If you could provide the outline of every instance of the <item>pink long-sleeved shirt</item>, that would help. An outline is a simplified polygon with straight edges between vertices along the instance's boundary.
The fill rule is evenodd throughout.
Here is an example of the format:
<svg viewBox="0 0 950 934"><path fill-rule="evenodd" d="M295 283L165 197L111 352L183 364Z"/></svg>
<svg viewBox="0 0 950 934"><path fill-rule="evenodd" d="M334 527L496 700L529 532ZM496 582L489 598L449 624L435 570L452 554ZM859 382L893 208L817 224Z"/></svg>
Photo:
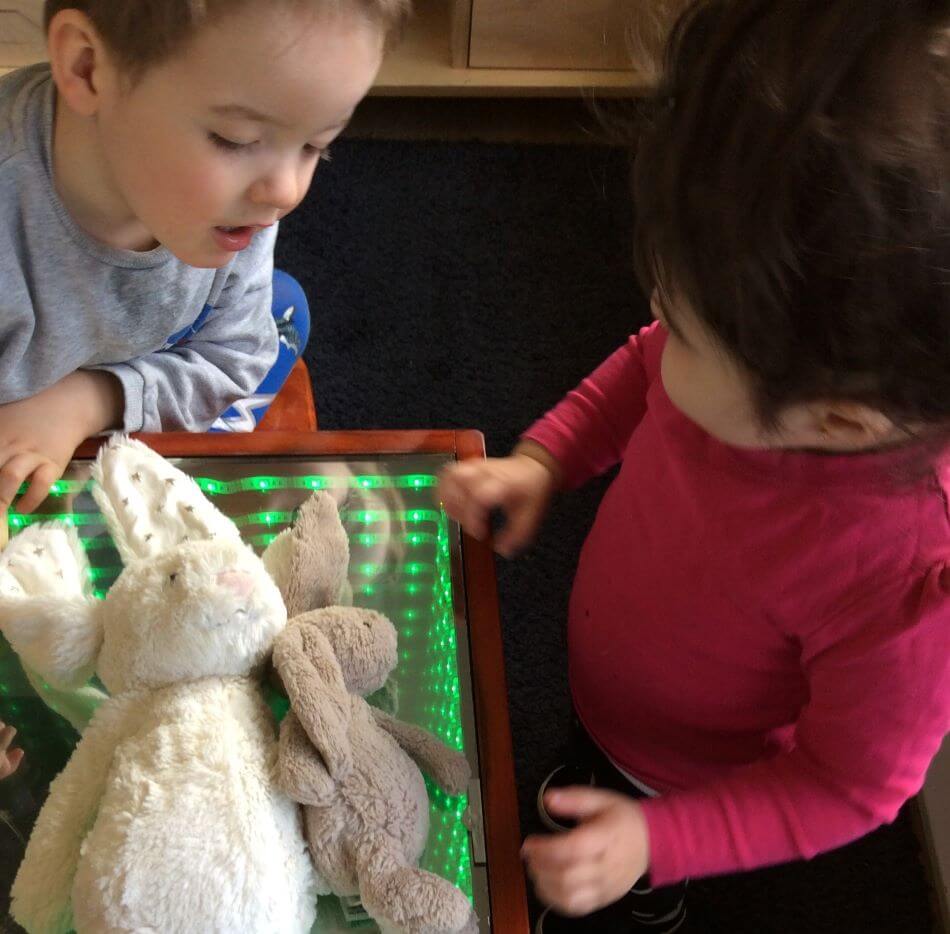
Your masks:
<svg viewBox="0 0 950 934"><path fill-rule="evenodd" d="M733 449L717 441L676 409L663 388L658 368L667 333L655 324L628 342L526 434L558 459L570 488L622 462L581 553L569 610L569 678L576 709L587 730L617 765L663 793L644 804L650 839L652 880L657 886L696 876L748 869L827 851L893 819L902 803L916 793L950 723L950 526L944 469L914 480L904 453L841 456Z"/></svg>

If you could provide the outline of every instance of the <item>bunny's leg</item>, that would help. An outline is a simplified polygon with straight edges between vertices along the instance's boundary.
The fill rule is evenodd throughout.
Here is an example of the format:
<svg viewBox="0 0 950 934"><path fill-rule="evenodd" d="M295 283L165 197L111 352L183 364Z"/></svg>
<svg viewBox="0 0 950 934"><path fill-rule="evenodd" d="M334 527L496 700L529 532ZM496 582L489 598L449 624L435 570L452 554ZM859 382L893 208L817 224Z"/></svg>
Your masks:
<svg viewBox="0 0 950 934"><path fill-rule="evenodd" d="M12 916L27 930L52 934L69 931L72 926L71 896L83 841L92 828L112 763L114 751L125 726L120 707L115 702L97 712L63 771L51 784L49 795L38 817L12 889Z"/></svg>
<svg viewBox="0 0 950 934"><path fill-rule="evenodd" d="M407 864L401 846L392 838L379 834L364 840L358 851L358 867L361 899L364 907L379 925L382 934L474 934L477 930L477 921L469 901L461 891L442 877Z"/></svg>
<svg viewBox="0 0 950 934"><path fill-rule="evenodd" d="M449 747L430 732L416 725L401 720L374 707L371 712L378 726L387 732L419 766L426 773L451 795L459 795L466 791L471 774L470 767L463 753Z"/></svg>

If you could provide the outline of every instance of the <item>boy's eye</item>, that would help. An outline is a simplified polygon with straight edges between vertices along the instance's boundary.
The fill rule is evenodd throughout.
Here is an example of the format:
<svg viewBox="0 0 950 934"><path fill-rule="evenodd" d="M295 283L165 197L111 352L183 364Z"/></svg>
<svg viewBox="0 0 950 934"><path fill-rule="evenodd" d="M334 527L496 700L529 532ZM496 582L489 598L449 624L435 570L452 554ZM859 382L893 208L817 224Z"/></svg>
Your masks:
<svg viewBox="0 0 950 934"><path fill-rule="evenodd" d="M319 157L320 161L327 162L331 161L330 148L328 147L321 147L311 144L306 144L303 149L307 155Z"/></svg>
<svg viewBox="0 0 950 934"><path fill-rule="evenodd" d="M254 143L243 143L234 141L221 136L214 132L209 132L208 136L211 142L217 147L225 151L234 152L249 148Z"/></svg>

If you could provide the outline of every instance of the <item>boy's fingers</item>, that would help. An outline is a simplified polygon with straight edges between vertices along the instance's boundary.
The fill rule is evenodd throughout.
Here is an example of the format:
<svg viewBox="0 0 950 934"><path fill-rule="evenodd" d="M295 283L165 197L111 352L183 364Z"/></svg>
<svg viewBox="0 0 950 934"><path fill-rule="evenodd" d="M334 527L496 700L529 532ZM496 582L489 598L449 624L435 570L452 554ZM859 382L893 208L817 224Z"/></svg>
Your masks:
<svg viewBox="0 0 950 934"><path fill-rule="evenodd" d="M40 505L48 496L51 486L61 475L57 466L48 461L44 461L33 471L28 488L19 501L19 509L24 512L30 512Z"/></svg>
<svg viewBox="0 0 950 934"><path fill-rule="evenodd" d="M8 513L5 506L0 506L0 549L5 547L9 540L9 526Z"/></svg>
<svg viewBox="0 0 950 934"><path fill-rule="evenodd" d="M39 462L38 456L30 453L20 453L11 455L0 467L0 507L5 511L9 510L23 482L32 472Z"/></svg>

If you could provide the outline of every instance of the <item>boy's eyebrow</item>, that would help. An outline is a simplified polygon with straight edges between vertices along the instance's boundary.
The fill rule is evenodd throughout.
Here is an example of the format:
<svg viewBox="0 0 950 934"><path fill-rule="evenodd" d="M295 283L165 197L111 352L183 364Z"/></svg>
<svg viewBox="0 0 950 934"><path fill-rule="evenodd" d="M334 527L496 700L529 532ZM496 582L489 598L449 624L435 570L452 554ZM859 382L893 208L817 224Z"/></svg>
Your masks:
<svg viewBox="0 0 950 934"><path fill-rule="evenodd" d="M253 121L272 125L287 129L288 125L273 117L241 104L223 104L210 107L214 115L244 118ZM345 118L334 124L317 131L317 135L334 130L343 129L348 123L353 114L348 114Z"/></svg>

